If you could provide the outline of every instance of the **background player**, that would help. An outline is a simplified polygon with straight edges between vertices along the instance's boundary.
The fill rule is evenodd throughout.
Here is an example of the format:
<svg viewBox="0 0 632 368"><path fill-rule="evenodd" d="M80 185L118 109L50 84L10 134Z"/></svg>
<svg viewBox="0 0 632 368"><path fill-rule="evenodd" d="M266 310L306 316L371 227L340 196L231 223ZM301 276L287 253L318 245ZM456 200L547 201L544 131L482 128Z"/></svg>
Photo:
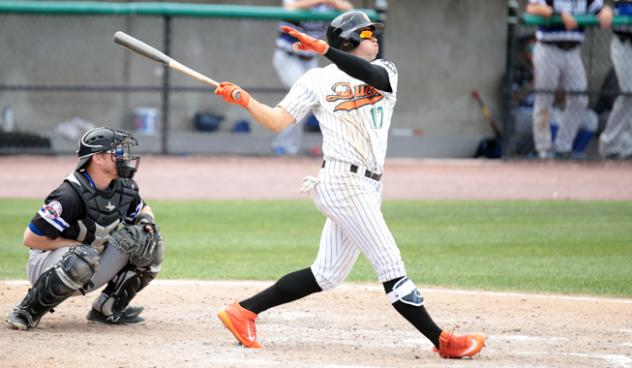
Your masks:
<svg viewBox="0 0 632 368"><path fill-rule="evenodd" d="M611 56L621 92L629 95L620 94L616 99L608 119L605 130L600 135L599 150L601 155L606 158L628 158L632 157L632 149L630 146L629 138L632 133L632 94L632 59L632 25L619 25L612 28L615 34L611 42ZM615 0L615 8L617 15L623 15L632 16L632 0Z"/></svg>
<svg viewBox="0 0 632 368"><path fill-rule="evenodd" d="M603 0L588 0L584 1L568 0L529 0L526 10L530 13L548 18L556 14L560 15L564 26L541 26L536 34L537 42L534 51L535 83L536 94L533 113L533 128L534 144L540 158L569 157L574 139L581 121L586 113L588 98L585 93L587 86L587 79L580 52L580 46L584 39L584 29L577 24L574 15L598 13L602 27L608 28L606 13L601 11L603 7ZM550 113L554 98L554 91L559 88L567 93L563 120L553 147L549 123Z"/></svg>
<svg viewBox="0 0 632 368"><path fill-rule="evenodd" d="M331 23L327 32L328 44L285 26L282 30L301 41L295 47L316 52L323 55L333 62L330 66L310 70L295 83L286 97L275 108L260 103L235 84L224 82L214 91L227 101L244 106L260 124L272 130L280 130L298 121L311 110L322 124L324 160L318 178L307 177L302 191L314 190L314 203L327 218L322 233L318 255L312 266L283 276L275 284L252 297L230 305L219 312L218 317L243 346L254 348L262 347L256 338L255 321L257 314L271 308L337 286L346 278L361 251L370 261L384 287L386 295L396 310L432 342L441 356L447 358L458 358L478 354L484 345L485 338L482 334L458 335L440 329L426 312L423 296L408 277L398 248L381 212L381 182L389 128L397 93L398 73L393 63L385 60L375 60L379 47L375 37L383 28L382 24L372 23L366 15L359 11L351 11L336 17Z"/></svg>
<svg viewBox="0 0 632 368"><path fill-rule="evenodd" d="M137 169L139 158L131 155L130 147L137 144L136 138L126 132L103 127L90 130L80 140L78 150L79 164L46 199L44 204L33 218L24 233L24 245L30 248L27 269L28 278L32 286L25 297L9 314L6 321L9 327L24 330L36 327L42 316L71 296L93 291L108 283L108 285L94 302L87 318L91 321L112 324L137 324L145 321L139 315L144 308L127 306L134 296L154 279L160 270L162 259L162 244L150 207L140 198L138 186L132 179ZM117 231L120 223L126 225Z"/></svg>
<svg viewBox="0 0 632 368"><path fill-rule="evenodd" d="M307 71L318 66L317 54L313 52L293 49L293 44L298 40L288 34L280 31L276 43L276 47L273 57L273 65L280 81L288 89ZM306 119L302 120L283 129L274 139L273 146L275 153L296 155L299 151L303 136L303 126ZM353 9L353 5L345 0L283 0L284 8L290 10L303 9L321 12L336 10L347 11ZM291 22L287 21L280 22L279 27L290 26L314 38L323 38L328 25L326 21L311 20Z"/></svg>

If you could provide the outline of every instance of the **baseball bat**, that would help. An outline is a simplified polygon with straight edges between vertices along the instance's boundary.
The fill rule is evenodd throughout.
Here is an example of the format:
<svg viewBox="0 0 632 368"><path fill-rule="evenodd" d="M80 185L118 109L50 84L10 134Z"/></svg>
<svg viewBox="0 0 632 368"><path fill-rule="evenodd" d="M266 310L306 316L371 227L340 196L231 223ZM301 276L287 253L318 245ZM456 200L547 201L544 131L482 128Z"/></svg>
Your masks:
<svg viewBox="0 0 632 368"><path fill-rule="evenodd" d="M153 47L121 31L119 31L114 34L114 42L119 44L141 55L165 65L184 74L203 82L213 87L218 87L220 83L182 64ZM237 100L240 98L240 91L238 90L233 93L233 98Z"/></svg>
<svg viewBox="0 0 632 368"><path fill-rule="evenodd" d="M192 77L214 87L218 87L219 83L212 79L182 64L153 47L121 31L119 31L114 34L114 42L119 44L143 56L168 66L169 67L182 73Z"/></svg>
<svg viewBox="0 0 632 368"><path fill-rule="evenodd" d="M471 93L472 97L476 100L480 107L483 115L489 123L496 137L499 138L501 137L501 132L496 123L493 117L489 108L482 99L478 90L473 90Z"/></svg>

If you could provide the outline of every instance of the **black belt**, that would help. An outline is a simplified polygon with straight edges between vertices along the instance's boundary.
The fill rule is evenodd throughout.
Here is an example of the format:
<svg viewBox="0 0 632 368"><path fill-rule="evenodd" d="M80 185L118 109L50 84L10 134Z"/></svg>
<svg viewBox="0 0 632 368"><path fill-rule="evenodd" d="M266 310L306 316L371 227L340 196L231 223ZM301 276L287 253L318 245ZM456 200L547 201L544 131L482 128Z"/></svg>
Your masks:
<svg viewBox="0 0 632 368"><path fill-rule="evenodd" d="M365 170L364 175L366 177L372 179L376 181L380 181L382 174L375 173L368 170ZM349 166L349 171L353 173L358 173L358 171L359 167L357 165L351 164ZM326 164L326 161L323 161L321 167L322 168L324 168Z"/></svg>
<svg viewBox="0 0 632 368"><path fill-rule="evenodd" d="M565 51L569 51L573 50L578 47L581 43L582 42L572 41L540 41L544 44L554 46L560 49Z"/></svg>
<svg viewBox="0 0 632 368"><path fill-rule="evenodd" d="M299 58L300 60L307 61L311 60L315 57L313 55L309 55L299 54L285 49L279 48L279 49L283 51L287 54L291 56Z"/></svg>

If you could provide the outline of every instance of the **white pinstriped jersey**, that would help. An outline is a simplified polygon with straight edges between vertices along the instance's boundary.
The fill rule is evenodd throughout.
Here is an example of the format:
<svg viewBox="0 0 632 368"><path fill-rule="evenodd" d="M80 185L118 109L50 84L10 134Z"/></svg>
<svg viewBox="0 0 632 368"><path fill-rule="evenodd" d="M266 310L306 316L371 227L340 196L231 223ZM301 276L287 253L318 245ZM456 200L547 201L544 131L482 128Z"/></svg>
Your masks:
<svg viewBox="0 0 632 368"><path fill-rule="evenodd" d="M390 127L392 114L396 103L398 76L397 69L390 61L379 59L371 63L382 66L387 70L392 92L381 91L343 72L334 64L321 68L312 69L302 76L292 87L289 93L279 104L299 121L311 110L319 121L323 139L323 153L324 159L354 164L382 174L387 149L388 131Z"/></svg>

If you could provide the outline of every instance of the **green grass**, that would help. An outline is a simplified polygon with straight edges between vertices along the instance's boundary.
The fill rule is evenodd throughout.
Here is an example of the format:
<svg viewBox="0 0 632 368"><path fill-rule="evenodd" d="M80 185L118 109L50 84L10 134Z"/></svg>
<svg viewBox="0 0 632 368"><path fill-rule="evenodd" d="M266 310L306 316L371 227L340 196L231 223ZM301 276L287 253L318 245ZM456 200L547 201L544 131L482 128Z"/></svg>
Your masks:
<svg viewBox="0 0 632 368"><path fill-rule="evenodd" d="M409 274L417 284L454 287L623 296L632 297L632 201L386 201L383 207L384 214L401 249ZM297 201L150 201L166 239L166 255L161 278L228 279L273 280L290 271L310 265L316 254L321 230L324 219L309 200ZM24 279L27 250L20 244L23 231L40 204L41 200L0 199L0 279ZM375 281L375 274L365 258L361 256L350 276L349 281Z"/></svg>

